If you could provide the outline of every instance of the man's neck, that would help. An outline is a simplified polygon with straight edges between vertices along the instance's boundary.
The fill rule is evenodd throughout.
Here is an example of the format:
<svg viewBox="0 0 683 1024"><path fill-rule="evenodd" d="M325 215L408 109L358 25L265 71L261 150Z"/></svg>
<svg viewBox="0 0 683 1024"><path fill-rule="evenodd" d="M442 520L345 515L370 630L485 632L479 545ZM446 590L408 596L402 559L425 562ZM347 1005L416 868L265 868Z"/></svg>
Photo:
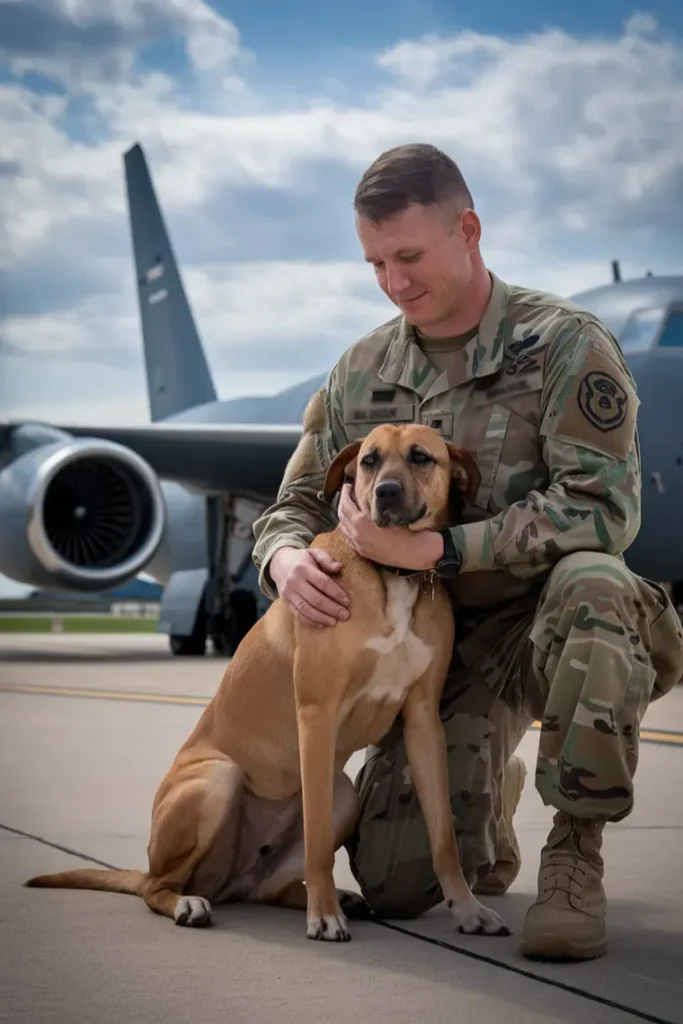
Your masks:
<svg viewBox="0 0 683 1024"><path fill-rule="evenodd" d="M420 333L424 339L436 339L456 337L462 336L479 325L490 300L493 284L492 280L488 271L483 264L474 268L474 275L470 288L467 306L443 322L436 324L431 324L425 328L420 327Z"/></svg>

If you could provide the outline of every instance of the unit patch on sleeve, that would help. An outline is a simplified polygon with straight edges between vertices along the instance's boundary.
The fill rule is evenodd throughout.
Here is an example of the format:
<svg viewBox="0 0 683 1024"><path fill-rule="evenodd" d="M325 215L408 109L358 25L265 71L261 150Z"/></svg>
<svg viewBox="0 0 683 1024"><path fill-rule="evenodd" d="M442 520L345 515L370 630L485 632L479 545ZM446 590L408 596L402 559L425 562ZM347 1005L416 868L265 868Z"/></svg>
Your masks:
<svg viewBox="0 0 683 1024"><path fill-rule="evenodd" d="M615 430L623 424L626 418L628 409L628 396L624 389L613 376L604 371L593 371L584 375L581 380L577 396L578 405L582 412L597 429L604 432Z"/></svg>
<svg viewBox="0 0 683 1024"><path fill-rule="evenodd" d="M568 386L561 387L556 406L551 397L550 405L546 412L542 432L580 445L584 444L620 459L626 459L635 439L637 413L639 402L631 377L618 363L599 350L589 349L582 364Z"/></svg>

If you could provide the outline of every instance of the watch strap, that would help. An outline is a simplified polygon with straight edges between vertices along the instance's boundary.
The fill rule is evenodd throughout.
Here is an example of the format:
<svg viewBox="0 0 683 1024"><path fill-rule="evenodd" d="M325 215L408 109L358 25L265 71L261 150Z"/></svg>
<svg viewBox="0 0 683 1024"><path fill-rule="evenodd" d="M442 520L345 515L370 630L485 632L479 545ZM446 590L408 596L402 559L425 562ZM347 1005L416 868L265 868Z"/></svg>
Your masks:
<svg viewBox="0 0 683 1024"><path fill-rule="evenodd" d="M444 551L443 556L436 562L435 569L439 576L448 577L454 576L458 574L460 570L462 562L462 556L456 548L453 541L451 533L449 529L438 531L442 537L444 545Z"/></svg>

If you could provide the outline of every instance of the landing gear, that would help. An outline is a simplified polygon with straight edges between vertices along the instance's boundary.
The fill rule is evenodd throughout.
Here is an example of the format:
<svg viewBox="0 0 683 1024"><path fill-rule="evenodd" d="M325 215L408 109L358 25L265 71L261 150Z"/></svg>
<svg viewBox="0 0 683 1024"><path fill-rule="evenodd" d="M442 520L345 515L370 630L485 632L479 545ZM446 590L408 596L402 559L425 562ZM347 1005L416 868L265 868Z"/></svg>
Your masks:
<svg viewBox="0 0 683 1024"><path fill-rule="evenodd" d="M252 524L265 506L246 498L227 495L207 498L206 505L207 547L207 567L177 571L170 578L162 598L160 615L161 631L168 632L170 649L175 656L205 656L209 637L215 656L231 657L244 637L266 609L268 602L260 592L257 572L251 558L253 545Z"/></svg>
<svg viewBox="0 0 683 1024"><path fill-rule="evenodd" d="M170 634L169 639L170 650L176 656L200 657L205 655L207 636L211 639L214 654L225 657L232 657L239 644L258 618L258 608L256 599L250 591L237 589L231 592L225 607L208 618L204 609L200 608L194 630L190 635Z"/></svg>
<svg viewBox="0 0 683 1024"><path fill-rule="evenodd" d="M193 631L188 635L170 634L169 639L170 650L174 655L179 656L199 657L204 656L206 648L206 614L204 608L200 606L197 613Z"/></svg>
<svg viewBox="0 0 683 1024"><path fill-rule="evenodd" d="M257 602L253 594L246 590L236 589L230 593L226 614L215 625L211 636L214 652L218 655L231 657L241 641L257 620L258 614Z"/></svg>
<svg viewBox="0 0 683 1024"><path fill-rule="evenodd" d="M188 656L199 657L205 654L206 637L195 638L193 635L188 637L176 635L171 635L169 639L170 648L172 653L177 656Z"/></svg>

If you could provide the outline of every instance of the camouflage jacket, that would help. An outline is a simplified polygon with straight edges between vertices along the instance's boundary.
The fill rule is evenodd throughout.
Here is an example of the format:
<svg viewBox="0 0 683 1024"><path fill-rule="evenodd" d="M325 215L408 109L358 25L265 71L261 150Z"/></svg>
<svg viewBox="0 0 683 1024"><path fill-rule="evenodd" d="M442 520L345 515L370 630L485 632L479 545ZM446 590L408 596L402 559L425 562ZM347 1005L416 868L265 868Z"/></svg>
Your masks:
<svg viewBox="0 0 683 1024"><path fill-rule="evenodd" d="M479 608L498 604L541 582L558 558L577 549L621 554L635 538L640 524L640 455L636 424L638 403L634 382L615 339L596 318L567 299L506 284L492 273L493 289L477 334L454 356L448 372L438 374L420 349L414 331L401 315L362 338L343 354L305 416L302 438L287 467L276 502L254 523L254 558L263 592L270 598L277 596L266 566L280 546L306 547L316 534L336 526L335 510L320 497L327 464L344 445L382 423L421 422L474 454L482 476L479 492L463 523L450 528L455 545L463 557L462 572L453 585L457 600Z"/></svg>

